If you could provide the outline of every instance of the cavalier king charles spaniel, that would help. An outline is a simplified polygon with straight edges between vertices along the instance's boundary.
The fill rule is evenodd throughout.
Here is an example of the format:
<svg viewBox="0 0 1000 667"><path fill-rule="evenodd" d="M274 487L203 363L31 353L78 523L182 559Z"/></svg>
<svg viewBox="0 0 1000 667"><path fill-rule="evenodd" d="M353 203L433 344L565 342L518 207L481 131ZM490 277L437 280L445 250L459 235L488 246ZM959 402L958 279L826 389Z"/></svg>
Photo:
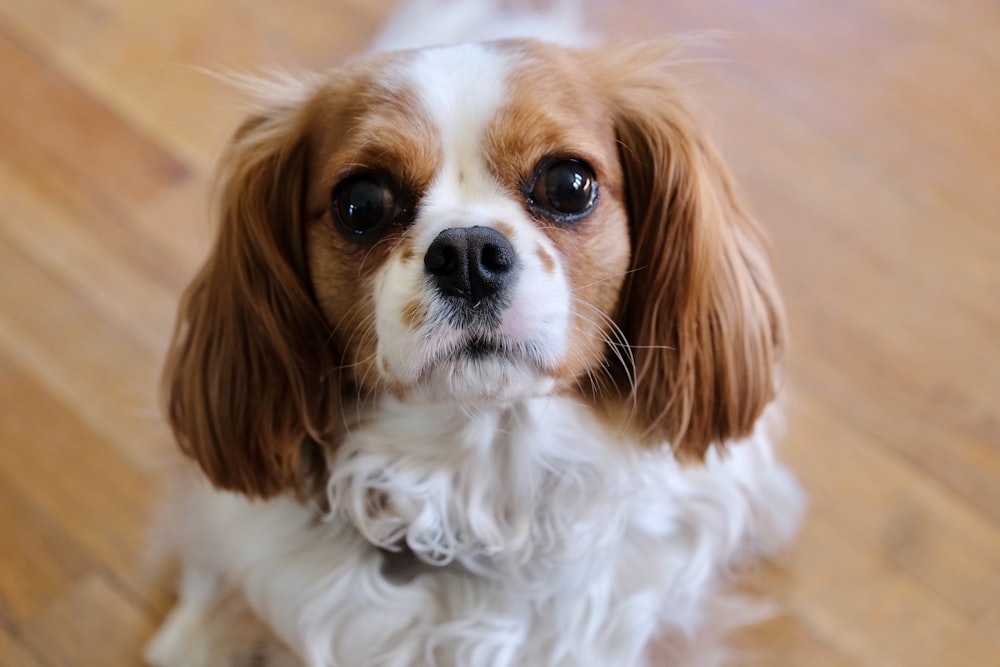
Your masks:
<svg viewBox="0 0 1000 667"><path fill-rule="evenodd" d="M779 358L786 341L782 309L760 230L740 206L726 170L672 71L676 50L665 42L617 47L568 47L528 38L371 53L320 75L289 77L270 86L227 145L218 173L217 240L183 300L166 372L168 417L182 451L199 465L171 502L163 534L183 566L178 604L146 651L157 667L634 667L680 661L705 627L719 623L716 603L733 569L781 549L796 531L803 505L799 486L771 452Z"/></svg>

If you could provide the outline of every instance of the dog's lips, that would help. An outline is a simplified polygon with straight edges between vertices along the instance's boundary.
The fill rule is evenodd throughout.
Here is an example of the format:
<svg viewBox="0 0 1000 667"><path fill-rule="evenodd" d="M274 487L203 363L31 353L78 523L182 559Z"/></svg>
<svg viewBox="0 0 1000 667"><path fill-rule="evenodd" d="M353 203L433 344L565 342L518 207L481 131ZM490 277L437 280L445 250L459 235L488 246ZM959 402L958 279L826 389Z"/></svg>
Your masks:
<svg viewBox="0 0 1000 667"><path fill-rule="evenodd" d="M437 369L446 368L454 370L463 366L488 362L513 367L536 367L538 364L531 352L531 346L499 336L471 333L444 347L424 366L423 375L433 374Z"/></svg>
<svg viewBox="0 0 1000 667"><path fill-rule="evenodd" d="M486 357L505 357L510 358L510 354L503 344L497 341L480 337L473 337L468 340L454 352L455 356L462 358L480 359Z"/></svg>
<svg viewBox="0 0 1000 667"><path fill-rule="evenodd" d="M456 401L466 404L476 403L494 404L498 401L508 401L525 397L543 395L551 389L550 373L537 345L497 335L477 335L471 332L464 332L454 339L439 345L434 353L421 366L413 380L405 384L403 392L409 400Z"/></svg>

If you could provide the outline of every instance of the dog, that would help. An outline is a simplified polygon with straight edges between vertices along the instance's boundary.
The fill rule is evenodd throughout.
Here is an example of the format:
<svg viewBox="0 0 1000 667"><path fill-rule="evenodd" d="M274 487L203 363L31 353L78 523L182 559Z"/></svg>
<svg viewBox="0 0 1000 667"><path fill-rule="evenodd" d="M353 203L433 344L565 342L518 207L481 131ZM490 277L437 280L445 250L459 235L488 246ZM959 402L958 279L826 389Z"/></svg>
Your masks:
<svg viewBox="0 0 1000 667"><path fill-rule="evenodd" d="M677 46L665 40L624 46L568 46L537 39L510 39L372 52L322 74L286 76L259 86L262 101L231 137L217 172L217 240L182 301L165 375L168 420L183 453L197 464L171 500L162 534L182 564L178 603L146 651L152 666L357 667L637 667L653 664L653 645L678 663L714 617L713 606L736 568L781 550L793 537L803 512L803 496L793 476L773 455L786 325L762 232L742 208L723 162L689 105L675 71ZM543 38L557 22L561 39L574 31L542 14L477 7L477 26L531 25ZM403 45L462 10L438 7L418 21L413 9L387 33Z"/></svg>

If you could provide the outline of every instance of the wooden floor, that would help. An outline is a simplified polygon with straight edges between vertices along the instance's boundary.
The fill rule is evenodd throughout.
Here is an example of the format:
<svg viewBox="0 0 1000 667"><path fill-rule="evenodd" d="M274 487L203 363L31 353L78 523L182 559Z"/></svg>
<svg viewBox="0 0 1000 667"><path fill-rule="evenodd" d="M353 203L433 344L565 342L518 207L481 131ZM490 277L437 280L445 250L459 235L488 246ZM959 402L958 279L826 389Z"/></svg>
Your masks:
<svg viewBox="0 0 1000 667"><path fill-rule="evenodd" d="M615 0L614 25L648 35L667 31L720 30L696 88L754 211L772 233L793 326L794 346L789 362L790 412L785 455L809 489L813 506L804 533L786 563L762 573L756 583L784 601L788 613L746 637L747 659L765 665L1000 666L1000 6L993 0L844 0L833 2L713 0ZM144 557L148 519L157 499L162 460L172 446L157 412L156 381L179 293L206 250L205 184L221 142L240 116L236 96L198 68L325 67L364 45L392 3L382 0L289 0L267 3L211 0L2 0L0 9L0 664L6 667L138 665L138 650L170 603L167 581Z"/></svg>

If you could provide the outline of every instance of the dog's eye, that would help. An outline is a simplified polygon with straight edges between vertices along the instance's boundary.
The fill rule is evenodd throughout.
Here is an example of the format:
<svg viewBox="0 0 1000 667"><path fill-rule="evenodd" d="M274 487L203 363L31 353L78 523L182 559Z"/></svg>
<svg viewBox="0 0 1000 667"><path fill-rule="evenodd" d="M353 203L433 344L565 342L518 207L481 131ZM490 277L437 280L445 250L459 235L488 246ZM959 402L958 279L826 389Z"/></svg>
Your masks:
<svg viewBox="0 0 1000 667"><path fill-rule="evenodd" d="M573 159L566 159L542 164L536 171L535 180L530 193L530 202L533 207L543 213L558 220L573 220L590 212L597 200L598 188L594 173L586 163Z"/></svg>
<svg viewBox="0 0 1000 667"><path fill-rule="evenodd" d="M395 193L384 181L375 176L366 175L348 177L334 189L332 206L334 218L341 228L351 234L363 235L381 230L401 216L403 210Z"/></svg>

